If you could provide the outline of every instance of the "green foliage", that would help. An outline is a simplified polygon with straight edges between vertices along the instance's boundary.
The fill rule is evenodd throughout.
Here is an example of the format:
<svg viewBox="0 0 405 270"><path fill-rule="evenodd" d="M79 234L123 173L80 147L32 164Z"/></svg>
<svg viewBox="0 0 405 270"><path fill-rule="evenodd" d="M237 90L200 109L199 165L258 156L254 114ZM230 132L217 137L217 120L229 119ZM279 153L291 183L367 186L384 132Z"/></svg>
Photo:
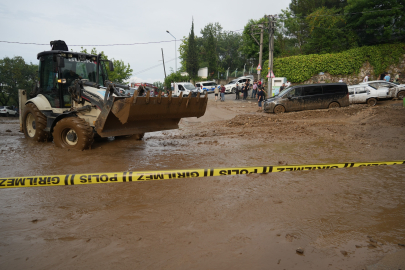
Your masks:
<svg viewBox="0 0 405 270"><path fill-rule="evenodd" d="M187 56L186 69L189 74L193 78L197 77L198 73L199 66L198 55L197 47L195 39L194 30L194 23L192 22L191 32L190 32L188 40Z"/></svg>
<svg viewBox="0 0 405 270"><path fill-rule="evenodd" d="M369 45L377 43L387 43L395 41L405 41L405 18L404 14L405 8L405 2L401 0L348 0L348 5L345 7L346 19L348 23L348 28L353 29L359 37L361 45Z"/></svg>
<svg viewBox="0 0 405 270"><path fill-rule="evenodd" d="M357 37L355 33L349 29L345 29L346 22L343 16L339 16L340 9L321 7L306 17L306 20L310 28L310 37L308 42L309 52L316 53L327 53L338 52L357 47Z"/></svg>
<svg viewBox="0 0 405 270"><path fill-rule="evenodd" d="M168 75L165 80L164 83L165 88L169 90L170 88L171 90L171 83L174 82L189 82L190 80L190 76L182 76L180 71L176 72L174 72Z"/></svg>
<svg viewBox="0 0 405 270"><path fill-rule="evenodd" d="M326 72L332 75L343 75L358 74L364 63L368 61L374 68L374 74L379 74L384 72L390 65L399 63L405 53L405 43L388 44L373 46L366 46L345 51L340 53L315 55L317 54L294 56L283 58L275 58L274 63L274 73L276 77L286 77L289 81L297 83L306 81L320 72ZM262 67L268 67L268 61L266 61Z"/></svg>
<svg viewBox="0 0 405 270"><path fill-rule="evenodd" d="M26 64L23 58L19 56L16 56L13 58L6 57L0 60L0 105L18 105L18 89L24 89L30 91L34 85L37 80L37 76L38 66L31 63L30 64Z"/></svg>
<svg viewBox="0 0 405 270"><path fill-rule="evenodd" d="M152 84L158 88L158 91L164 91L164 84L162 82L158 81L156 82L155 82Z"/></svg>
<svg viewBox="0 0 405 270"><path fill-rule="evenodd" d="M207 43L205 47L206 47L206 57L208 61L208 67L209 73L211 77L216 73L218 69L217 64L217 57L218 59L216 52L216 45L213 33L210 30L208 37Z"/></svg>
<svg viewBox="0 0 405 270"><path fill-rule="evenodd" d="M130 68L130 64L125 65L125 63L121 60L110 59L113 63L114 67L114 71L110 71L108 65L108 63L105 63L108 76L108 79L113 82L124 84L128 84L129 83L124 81L128 80L131 76L133 71L134 70ZM100 51L102 59L107 60L109 56L105 55L104 51ZM99 54L98 53L96 49L96 48L93 48L90 54L95 55ZM81 48L81 52L84 53L88 53L87 50L82 47Z"/></svg>
<svg viewBox="0 0 405 270"><path fill-rule="evenodd" d="M211 78L217 77L218 72L224 73L230 66L230 71L238 68L240 71L247 62L247 58L241 52L242 34L230 31L223 31L221 25L218 23L208 23L201 31L201 36L199 37L195 36L194 38L197 50L198 67L208 67ZM184 37L179 47L179 51L182 67L178 70L182 71L186 71L188 61L189 37Z"/></svg>

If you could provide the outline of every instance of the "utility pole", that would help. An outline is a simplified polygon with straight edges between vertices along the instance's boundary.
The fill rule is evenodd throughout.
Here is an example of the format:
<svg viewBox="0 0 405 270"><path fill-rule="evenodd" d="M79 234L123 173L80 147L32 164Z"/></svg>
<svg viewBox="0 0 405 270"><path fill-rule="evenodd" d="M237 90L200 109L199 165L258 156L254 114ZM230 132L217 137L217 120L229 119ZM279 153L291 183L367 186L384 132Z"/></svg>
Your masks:
<svg viewBox="0 0 405 270"><path fill-rule="evenodd" d="M274 36L275 20L277 16L278 15L268 15L269 25L268 29L269 33L269 65L268 69L270 74L269 78L268 87L268 97L272 97L272 81L271 74L274 73L273 70L273 62L274 42Z"/></svg>
<svg viewBox="0 0 405 270"><path fill-rule="evenodd" d="M263 34L264 26L263 24L260 24L256 25L251 25L251 35L260 47L259 52L259 65L262 66L262 59L263 41ZM258 27L260 30L260 42L258 42L255 36L255 34L258 34L257 29L258 31ZM258 80L260 80L260 71L258 71Z"/></svg>
<svg viewBox="0 0 405 270"><path fill-rule="evenodd" d="M164 69L165 79L166 81L166 77L165 64L164 59L163 48L161 48L162 52L163 67Z"/></svg>

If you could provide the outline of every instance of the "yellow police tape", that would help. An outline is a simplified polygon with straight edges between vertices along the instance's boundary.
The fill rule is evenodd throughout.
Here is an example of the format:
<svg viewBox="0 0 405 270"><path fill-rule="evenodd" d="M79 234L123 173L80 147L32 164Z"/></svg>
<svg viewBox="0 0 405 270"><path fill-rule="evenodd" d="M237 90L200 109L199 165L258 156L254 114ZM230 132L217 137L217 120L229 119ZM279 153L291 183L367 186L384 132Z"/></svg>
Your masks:
<svg viewBox="0 0 405 270"><path fill-rule="evenodd" d="M112 173L75 174L42 176L4 178L0 178L0 188L32 187L77 185L84 184L116 183L123 182L147 181L156 180L164 180L186 178L220 176L246 174L264 174L278 172L317 170L341 168L361 167L368 166L395 165L405 164L405 159L399 161L377 162L353 163L321 164L307 165L264 166L252 167L219 168L176 170L132 172L132 171Z"/></svg>

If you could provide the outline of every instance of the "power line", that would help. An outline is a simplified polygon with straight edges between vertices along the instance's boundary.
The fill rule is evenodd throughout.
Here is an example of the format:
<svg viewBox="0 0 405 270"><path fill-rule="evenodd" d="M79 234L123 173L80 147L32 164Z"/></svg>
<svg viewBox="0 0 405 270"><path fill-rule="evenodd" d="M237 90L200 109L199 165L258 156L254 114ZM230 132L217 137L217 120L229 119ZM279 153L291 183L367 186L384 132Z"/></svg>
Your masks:
<svg viewBox="0 0 405 270"><path fill-rule="evenodd" d="M136 72L132 74L133 76L139 74L150 70L157 67L159 67L163 64L159 64L154 66L153 66L140 71ZM171 59L167 61L164 61L167 63L175 60L177 58L172 58L174 59Z"/></svg>

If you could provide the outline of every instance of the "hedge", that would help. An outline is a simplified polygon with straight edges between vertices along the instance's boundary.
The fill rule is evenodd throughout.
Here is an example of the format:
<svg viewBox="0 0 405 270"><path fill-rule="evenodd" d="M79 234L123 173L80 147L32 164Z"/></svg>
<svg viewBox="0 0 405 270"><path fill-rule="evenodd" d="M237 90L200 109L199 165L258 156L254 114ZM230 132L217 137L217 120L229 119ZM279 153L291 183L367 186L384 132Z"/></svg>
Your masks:
<svg viewBox="0 0 405 270"><path fill-rule="evenodd" d="M399 43L397 44L387 44L372 46L366 46L353 49L339 53L329 54L315 54L294 56L274 59L274 73L276 77L286 77L290 81L296 83L303 82L322 72L326 72L332 75L342 75L359 74L360 69L367 60L374 68L374 74L382 74L390 65L399 63L405 53L405 43ZM263 67L268 67L268 60L264 63Z"/></svg>

